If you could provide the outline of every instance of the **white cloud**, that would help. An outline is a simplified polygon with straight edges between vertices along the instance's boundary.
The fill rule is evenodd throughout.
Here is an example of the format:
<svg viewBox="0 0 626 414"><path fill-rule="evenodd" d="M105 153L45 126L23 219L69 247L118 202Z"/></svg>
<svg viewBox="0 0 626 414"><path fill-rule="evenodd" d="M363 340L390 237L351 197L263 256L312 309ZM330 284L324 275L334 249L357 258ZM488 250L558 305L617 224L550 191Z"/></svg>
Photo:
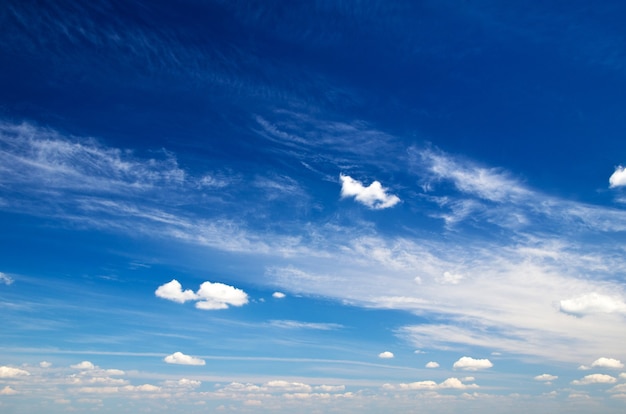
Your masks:
<svg viewBox="0 0 626 414"><path fill-rule="evenodd" d="M145 384L137 386L128 385L122 388L124 391L137 392L157 392L161 390L161 388L157 386L151 385L153 384Z"/></svg>
<svg viewBox="0 0 626 414"><path fill-rule="evenodd" d="M47 361L41 361L39 364L40 367L43 368L48 368L52 366L52 363L51 363Z"/></svg>
<svg viewBox="0 0 626 414"><path fill-rule="evenodd" d="M395 385L391 384L384 384L383 388L391 390L395 389L398 390L429 390L452 389L461 389L478 388L478 385L474 384L465 384L457 378L453 377L445 380L439 384L431 380L408 383L403 383Z"/></svg>
<svg viewBox="0 0 626 414"><path fill-rule="evenodd" d="M582 316L594 313L626 313L626 305L621 298L614 297L603 295L596 293L591 293L574 298L560 301L560 309L562 312L578 316Z"/></svg>
<svg viewBox="0 0 626 414"><path fill-rule="evenodd" d="M621 361L616 359L610 358L601 357L594 361L591 365L591 367L598 368L604 368L619 369L624 367L624 365Z"/></svg>
<svg viewBox="0 0 626 414"><path fill-rule="evenodd" d="M280 292L274 292L272 295L272 297L279 299L285 298L287 296L284 293Z"/></svg>
<svg viewBox="0 0 626 414"><path fill-rule="evenodd" d="M559 378L557 376L549 374L542 374L534 377L535 380L538 381L546 382L553 381Z"/></svg>
<svg viewBox="0 0 626 414"><path fill-rule="evenodd" d="M92 363L89 361L82 361L82 362L69 366L74 369L88 370L92 370L96 369L96 366Z"/></svg>
<svg viewBox="0 0 626 414"><path fill-rule="evenodd" d="M18 368L14 368L6 366L0 366L0 378L15 378L25 376L29 376L30 372Z"/></svg>
<svg viewBox="0 0 626 414"><path fill-rule="evenodd" d="M591 374L586 376L579 380L575 380L570 383L576 385L585 385L599 383L614 383L618 380L614 377L609 375L603 374Z"/></svg>
<svg viewBox="0 0 626 414"><path fill-rule="evenodd" d="M394 358L394 354L392 352L388 351L384 351L377 356L380 358L385 359L389 359Z"/></svg>
<svg viewBox="0 0 626 414"><path fill-rule="evenodd" d="M204 282L201 285L197 293L198 302L196 303L196 307L203 310L226 309L231 305L234 306L241 306L248 303L248 296L243 290L227 285L220 283Z"/></svg>
<svg viewBox="0 0 626 414"><path fill-rule="evenodd" d="M3 272L0 272L0 284L10 285L12 284L14 280Z"/></svg>
<svg viewBox="0 0 626 414"><path fill-rule="evenodd" d="M453 368L457 369L461 369L471 371L490 368L494 365L487 359L475 359L471 357L464 356L457 361L453 364Z"/></svg>
<svg viewBox="0 0 626 414"><path fill-rule="evenodd" d="M626 393L626 384L622 383L624 384L619 384L611 388L608 392L619 392Z"/></svg>
<svg viewBox="0 0 626 414"><path fill-rule="evenodd" d="M310 385L302 383L296 382L289 382L282 380L274 380L266 383L265 387L272 391L276 390L280 390L280 392L309 392L313 389Z"/></svg>
<svg viewBox="0 0 626 414"><path fill-rule="evenodd" d="M433 361L429 361L425 366L427 368L438 368L440 366L439 363Z"/></svg>
<svg viewBox="0 0 626 414"><path fill-rule="evenodd" d="M621 186L626 186L626 168L620 165L621 166L616 167L614 173L610 176L609 181L609 188L613 188Z"/></svg>
<svg viewBox="0 0 626 414"><path fill-rule="evenodd" d="M205 361L199 358L187 355L180 352L176 352L172 354L165 357L164 361L169 364L189 365L200 366L205 366Z"/></svg>
<svg viewBox="0 0 626 414"><path fill-rule="evenodd" d="M372 182L368 187L364 187L362 183L346 175L340 174L340 178L342 182L341 196L342 198L353 197L359 202L372 209L383 209L392 207L401 201L397 196L388 194L386 189L377 181Z"/></svg>
<svg viewBox="0 0 626 414"><path fill-rule="evenodd" d="M1 390L0 391L0 395L13 395L18 394L18 392L10 387L11 386L6 386Z"/></svg>
<svg viewBox="0 0 626 414"><path fill-rule="evenodd" d="M181 303L191 300L195 300L197 297L195 293L191 290L187 290L183 291L182 286L176 279L169 282L158 287L155 293L156 296L165 299Z"/></svg>
<svg viewBox="0 0 626 414"><path fill-rule="evenodd" d="M187 301L196 300L196 308L204 310L213 310L226 309L230 306L241 306L248 303L248 296L243 290L224 284L216 282L203 282L196 293L191 290L183 290L181 284L175 279L165 284L159 286L155 292L155 296L181 303L185 303Z"/></svg>
<svg viewBox="0 0 626 414"><path fill-rule="evenodd" d="M462 275L458 274L454 274L446 271L441 276L437 278L437 281L442 284L457 284L465 277Z"/></svg>

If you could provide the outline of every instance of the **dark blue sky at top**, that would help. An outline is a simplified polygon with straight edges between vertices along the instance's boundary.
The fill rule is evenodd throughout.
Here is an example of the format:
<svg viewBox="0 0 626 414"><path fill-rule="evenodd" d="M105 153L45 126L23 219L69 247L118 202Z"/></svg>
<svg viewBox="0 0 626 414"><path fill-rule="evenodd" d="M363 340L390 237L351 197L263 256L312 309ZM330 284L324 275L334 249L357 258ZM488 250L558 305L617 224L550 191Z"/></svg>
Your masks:
<svg viewBox="0 0 626 414"><path fill-rule="evenodd" d="M626 59L615 46L623 44L621 24L625 9L617 3L589 6L586 1L528 5L524 2L377 2L360 5L349 2L286 3L282 2L201 2L137 4L124 2L83 4L41 2L12 4L3 13L2 113L17 119L37 114L39 124L52 124L74 134L96 136L122 148L130 141L146 149L163 148L193 157L245 160L272 162L248 134L255 115L270 116L268 110L294 105L326 114L328 118L361 119L419 145L429 142L452 153L461 153L492 166L506 166L534 186L561 191L574 198L593 199L614 165L622 161L614 155L625 153L624 71ZM76 26L87 18L103 33L130 27L128 45L100 36L97 40L81 35ZM163 49L141 48L130 37L141 34ZM12 8L34 17L26 29L11 15ZM50 25L53 19L67 23L68 35Z"/></svg>

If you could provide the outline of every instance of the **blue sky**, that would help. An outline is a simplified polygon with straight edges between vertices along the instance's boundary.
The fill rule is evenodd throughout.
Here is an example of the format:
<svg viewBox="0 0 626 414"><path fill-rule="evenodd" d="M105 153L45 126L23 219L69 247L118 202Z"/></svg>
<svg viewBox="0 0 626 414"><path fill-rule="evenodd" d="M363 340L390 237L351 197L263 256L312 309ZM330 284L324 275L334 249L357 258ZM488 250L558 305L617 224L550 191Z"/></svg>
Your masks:
<svg viewBox="0 0 626 414"><path fill-rule="evenodd" d="M428 2L263 2L190 0L179 2L6 2L0 13L0 244L0 411L9 413L120 412L433 412L623 412L626 401L626 208L626 35L623 2Z"/></svg>

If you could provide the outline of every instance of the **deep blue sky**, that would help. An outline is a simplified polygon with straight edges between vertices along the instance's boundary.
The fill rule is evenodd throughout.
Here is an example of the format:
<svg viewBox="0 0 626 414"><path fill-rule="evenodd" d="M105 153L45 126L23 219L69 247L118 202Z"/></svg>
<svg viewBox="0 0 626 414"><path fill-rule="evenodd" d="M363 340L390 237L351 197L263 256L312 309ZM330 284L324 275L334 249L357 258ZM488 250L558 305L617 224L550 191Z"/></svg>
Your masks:
<svg viewBox="0 0 626 414"><path fill-rule="evenodd" d="M0 411L14 413L86 411L109 413L149 408L157 412L247 411L252 412L458 412L623 412L626 395L625 344L626 118L626 6L621 2L588 2L394 1L247 2L243 1L121 2L7 1L0 12L0 309L5 317L0 335Z"/></svg>

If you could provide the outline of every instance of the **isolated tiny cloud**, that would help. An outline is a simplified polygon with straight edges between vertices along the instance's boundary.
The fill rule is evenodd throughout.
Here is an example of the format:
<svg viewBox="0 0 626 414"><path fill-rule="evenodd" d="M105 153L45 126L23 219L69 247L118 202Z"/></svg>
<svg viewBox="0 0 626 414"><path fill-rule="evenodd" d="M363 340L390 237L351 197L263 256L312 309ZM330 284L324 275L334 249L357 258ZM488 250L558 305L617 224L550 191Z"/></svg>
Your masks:
<svg viewBox="0 0 626 414"><path fill-rule="evenodd" d="M6 366L0 366L0 378L15 378L23 376L29 376L30 372L18 368L14 368Z"/></svg>
<svg viewBox="0 0 626 414"><path fill-rule="evenodd" d="M340 178L342 182L341 198L354 197L356 201L372 209L383 209L392 207L401 201L397 196L388 194L386 188L382 187L381 183L377 181L372 182L368 187L364 187L362 183L346 175L340 174Z"/></svg>
<svg viewBox="0 0 626 414"><path fill-rule="evenodd" d="M560 301L560 310L565 313L577 316L583 316L594 313L626 313L626 304L619 298L603 295L596 293L591 293L574 298Z"/></svg>
<svg viewBox="0 0 626 414"><path fill-rule="evenodd" d="M52 363L51 363L47 361L41 361L39 364L40 367L43 368L48 368L52 366Z"/></svg>
<svg viewBox="0 0 626 414"><path fill-rule="evenodd" d="M13 279L4 273L2 272L0 272L0 284L10 285L13 283Z"/></svg>
<svg viewBox="0 0 626 414"><path fill-rule="evenodd" d="M475 359L471 357L464 356L457 361L453 364L453 368L457 369L461 369L471 371L475 371L477 370L490 368L494 365L487 359Z"/></svg>
<svg viewBox="0 0 626 414"><path fill-rule="evenodd" d="M612 188L623 186L626 186L626 169L625 167L620 165L620 166L616 167L614 173L610 176L609 181L609 187Z"/></svg>
<svg viewBox="0 0 626 414"><path fill-rule="evenodd" d="M180 352L176 352L172 354L165 357L164 361L169 364L189 365L200 366L205 366L205 361L199 358L187 355Z"/></svg>
<svg viewBox="0 0 626 414"><path fill-rule="evenodd" d="M280 292L274 292L272 295L272 297L279 299L285 298L287 296L284 293Z"/></svg>
<svg viewBox="0 0 626 414"><path fill-rule="evenodd" d="M201 284L199 290L195 293L191 290L183 290L182 286L175 278L171 281L156 288L155 295L158 297L180 303L184 303L192 300L196 300L196 308L204 310L213 310L226 309L230 306L241 306L248 303L248 296L243 290L221 283L205 282Z"/></svg>
<svg viewBox="0 0 626 414"><path fill-rule="evenodd" d="M388 351L384 351L377 356L380 358L385 359L389 359L394 358L394 354L392 352Z"/></svg>
<svg viewBox="0 0 626 414"><path fill-rule="evenodd" d="M549 374L542 374L534 377L535 380L538 381L546 382L553 381L559 378L557 376Z"/></svg>
<svg viewBox="0 0 626 414"><path fill-rule="evenodd" d="M576 385L584 385L602 383L614 383L618 380L614 377L609 375L603 374L591 374L586 376L579 380L575 380L570 383Z"/></svg>
<svg viewBox="0 0 626 414"><path fill-rule="evenodd" d="M11 386L6 386L1 390L0 391L0 395L13 395L18 394L18 392L10 387Z"/></svg>
<svg viewBox="0 0 626 414"><path fill-rule="evenodd" d="M437 362L431 361L424 366L427 368L438 368L440 366Z"/></svg>

